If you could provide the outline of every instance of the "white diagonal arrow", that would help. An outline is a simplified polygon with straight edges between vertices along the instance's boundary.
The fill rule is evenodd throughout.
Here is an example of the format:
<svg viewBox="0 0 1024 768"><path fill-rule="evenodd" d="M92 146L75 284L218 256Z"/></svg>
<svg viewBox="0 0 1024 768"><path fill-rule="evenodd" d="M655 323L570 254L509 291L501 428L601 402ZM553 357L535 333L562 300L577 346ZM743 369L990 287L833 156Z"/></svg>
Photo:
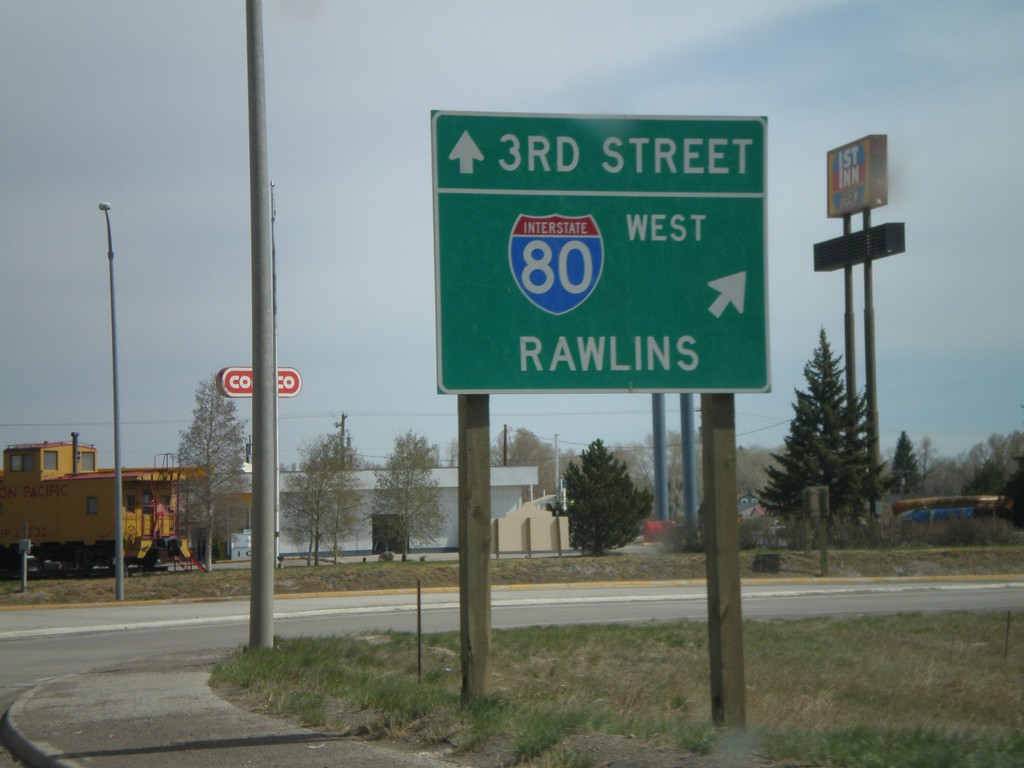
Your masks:
<svg viewBox="0 0 1024 768"><path fill-rule="evenodd" d="M461 174L472 174L474 171L473 163L476 161L482 161L484 157L480 150L473 140L467 130L465 130L449 155L449 160L459 160L459 169Z"/></svg>
<svg viewBox="0 0 1024 768"><path fill-rule="evenodd" d="M742 314L744 309L746 272L740 272L708 282L708 286L720 293L708 310L718 319L730 304L734 305L738 313Z"/></svg>

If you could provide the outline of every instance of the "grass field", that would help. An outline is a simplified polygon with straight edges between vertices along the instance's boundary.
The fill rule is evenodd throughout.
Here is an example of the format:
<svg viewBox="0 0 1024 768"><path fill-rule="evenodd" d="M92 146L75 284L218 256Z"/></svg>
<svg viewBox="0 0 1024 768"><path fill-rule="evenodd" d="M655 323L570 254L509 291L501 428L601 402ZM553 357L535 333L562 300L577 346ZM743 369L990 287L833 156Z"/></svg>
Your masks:
<svg viewBox="0 0 1024 768"><path fill-rule="evenodd" d="M521 764L546 768L784 766L819 766L939 768L1024 766L1024 616L988 613L949 614L745 623L744 634L748 728L739 732L716 731L711 725L706 624L688 623L524 629L494 632L494 693L465 707L460 702L459 640L456 634L432 635L425 641L423 682L417 682L416 637L402 634L281 640L273 650L238 654L215 672L218 690L238 703L309 724L416 748L436 748L451 760L476 768ZM703 580L704 556L651 551L640 554L491 561L493 584ZM833 550L829 577L914 577L1024 573L1024 548L1017 546L934 549ZM275 571L276 594L307 594L404 589L458 586L457 562L373 562L286 568ZM220 568L212 573L168 573L132 576L124 582L127 600L242 599L249 595L250 572ZM112 576L32 580L24 594L17 579L0 582L0 607L111 601L115 589ZM785 551L777 575L754 572L752 552L741 553L742 578L817 578L819 558Z"/></svg>
<svg viewBox="0 0 1024 768"><path fill-rule="evenodd" d="M989 612L745 623L747 730L737 734L711 728L706 626L698 622L503 630L494 634L494 692L487 698L464 707L460 702L459 640L456 634L431 635L424 642L422 682L417 682L416 636L388 633L357 637L284 639L271 651L240 652L214 672L220 692L253 707L297 719L306 725L444 750L447 758L482 767L514 764L572 768L613 764L662 768L671 766L770 765L933 768L1024 766L1024 617Z"/></svg>

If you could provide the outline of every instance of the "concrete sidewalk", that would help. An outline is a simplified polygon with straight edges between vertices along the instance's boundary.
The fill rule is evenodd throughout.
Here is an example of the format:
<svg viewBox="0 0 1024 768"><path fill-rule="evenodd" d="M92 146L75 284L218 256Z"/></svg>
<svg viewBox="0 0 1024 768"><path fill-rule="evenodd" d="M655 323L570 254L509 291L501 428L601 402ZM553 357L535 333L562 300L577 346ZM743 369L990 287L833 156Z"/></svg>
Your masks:
<svg viewBox="0 0 1024 768"><path fill-rule="evenodd" d="M287 768L322 768L326 766L418 768L451 768L452 764L432 754L403 752L333 734L306 729L237 708L214 694L207 685L211 666L226 656L221 650L201 654L180 654L130 661L123 665L55 679L41 684L21 696L8 710L3 723L3 740L15 755L31 766L63 766L69 768L101 766L220 768L239 766L261 766Z"/></svg>

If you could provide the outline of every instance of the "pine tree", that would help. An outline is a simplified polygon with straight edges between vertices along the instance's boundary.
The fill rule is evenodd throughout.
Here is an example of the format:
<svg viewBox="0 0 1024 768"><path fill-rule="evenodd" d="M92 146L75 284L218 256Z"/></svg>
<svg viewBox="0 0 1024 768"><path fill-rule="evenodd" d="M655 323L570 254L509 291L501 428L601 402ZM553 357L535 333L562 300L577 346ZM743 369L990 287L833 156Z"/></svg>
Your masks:
<svg viewBox="0 0 1024 768"><path fill-rule="evenodd" d="M898 494L911 494L920 493L923 480L912 442L905 431L902 431L898 441L890 468L891 480L888 484L889 489Z"/></svg>
<svg viewBox="0 0 1024 768"><path fill-rule="evenodd" d="M1007 482L1005 487L1003 493L1012 499L1012 508L1011 519L1014 525L1018 527L1024 527L1024 456L1016 457L1017 465L1017 469Z"/></svg>
<svg viewBox="0 0 1024 768"><path fill-rule="evenodd" d="M810 486L829 486L831 513L844 518L864 511L869 501L877 496L880 488L881 466L872 466L865 399L858 395L851 404L847 398L844 369L838 356L834 356L823 328L819 336L819 345L803 372L808 385L807 392L796 391L795 412L783 453L772 455L777 465L767 468L769 482L762 499L773 509L788 513L798 512L802 507L803 488Z"/></svg>
<svg viewBox="0 0 1024 768"><path fill-rule="evenodd" d="M595 440L589 447L581 452L579 463L570 463L564 474L567 496L571 546L587 554L602 554L610 549L621 547L635 539L639 532L640 522L651 514L653 499L649 491L637 489L630 478L626 464L616 460L600 440Z"/></svg>

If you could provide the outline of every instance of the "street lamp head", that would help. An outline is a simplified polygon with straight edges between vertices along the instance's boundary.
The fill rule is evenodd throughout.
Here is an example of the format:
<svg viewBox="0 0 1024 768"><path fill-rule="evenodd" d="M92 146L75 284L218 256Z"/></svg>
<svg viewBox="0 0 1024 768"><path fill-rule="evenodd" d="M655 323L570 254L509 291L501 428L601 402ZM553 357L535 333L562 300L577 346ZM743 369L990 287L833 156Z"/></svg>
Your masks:
<svg viewBox="0 0 1024 768"><path fill-rule="evenodd" d="M103 211L105 212L110 210L111 209L111 205L110 204L105 202L101 202L100 204L99 202L99 210Z"/></svg>

